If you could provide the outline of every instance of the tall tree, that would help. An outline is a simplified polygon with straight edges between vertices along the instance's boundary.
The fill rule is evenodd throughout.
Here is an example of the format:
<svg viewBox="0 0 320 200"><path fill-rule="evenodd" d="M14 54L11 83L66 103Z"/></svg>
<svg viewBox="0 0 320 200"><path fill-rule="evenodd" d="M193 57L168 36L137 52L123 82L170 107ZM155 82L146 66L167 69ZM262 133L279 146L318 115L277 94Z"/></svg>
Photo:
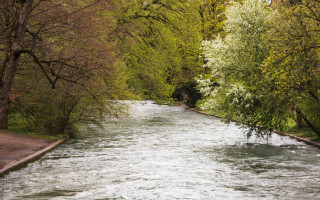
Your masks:
<svg viewBox="0 0 320 200"><path fill-rule="evenodd" d="M1 9L2 13L1 20L1 31L3 34L1 40L2 51L6 51L2 55L1 61L0 88L0 128L5 130L8 126L8 105L10 96L10 92L16 72L18 68L18 64L22 53L23 53L25 40L25 36L28 30L27 26L29 18L30 18L33 4L33 0L27 0L19 1L10 0L6 1L1 1Z"/></svg>
<svg viewBox="0 0 320 200"><path fill-rule="evenodd" d="M269 32L266 43L270 49L270 56L265 62L265 71L275 82L278 94L281 95L288 95L292 96L290 103L290 107L297 112L298 118L302 117L308 126L316 133L320 136L320 128L318 125L320 121L320 100L319 92L320 86L319 67L320 59L319 54L320 48L319 44L320 18L320 2L312 0L307 0L296 3L290 2L287 7L282 5L275 7L280 13L272 23L272 27Z"/></svg>
<svg viewBox="0 0 320 200"><path fill-rule="evenodd" d="M281 106L286 99L276 98L276 94L272 90L272 84L265 77L262 71L262 64L269 54L263 39L268 29L268 21L272 20L275 13L269 8L267 8L265 3L258 0L248 0L243 3L235 3L227 9L226 32L228 33L224 39L220 37L211 41L205 41L203 44L204 55L207 62L206 66L210 68L212 73L210 78L198 81L201 87L201 91L207 98L203 104L203 108L216 111L224 114L227 119L235 118L243 121L252 128L248 133L251 134L255 128L259 124L261 128L256 133L263 134L265 130L282 127L286 117L285 107Z"/></svg>
<svg viewBox="0 0 320 200"><path fill-rule="evenodd" d="M93 110L98 110L107 114L111 112L110 107L106 106L106 99L115 99L125 86L120 79L121 72L118 68L117 63L120 57L117 57L118 45L113 39L116 34L115 23L109 13L115 6L108 2L97 0L87 0L83 1L69 0L47 1L38 0L34 1L12 1L2 8L4 10L2 20L2 29L4 33L1 44L4 50L10 54L0 54L7 57L1 60L4 71L2 79L11 84L3 84L3 95L8 98L0 106L3 119L2 128L7 128L7 119L8 101L14 77L16 78L14 88L15 95L11 99L22 106L32 108L30 113L38 114L35 121L41 121L41 106L45 105L44 97L48 98L47 111L48 115L50 112L49 106L56 107L55 111L62 109L59 116L52 120L53 127L58 127L54 119L61 122L54 134L62 131L70 122L88 115L90 120L95 116ZM28 20L16 20L15 15L22 19L24 15L18 13L23 13L28 16ZM28 2L28 12L22 7ZM14 65L10 61L10 55L15 60ZM17 38L16 31L22 32ZM32 84L36 88L30 88ZM25 91L31 91L30 95Z"/></svg>
<svg viewBox="0 0 320 200"><path fill-rule="evenodd" d="M283 130L287 125L288 118L294 114L298 115L297 123L301 123L301 118L320 137L320 131L319 122L320 118L319 93L319 10L320 6L318 1L309 0L297 2L282 1L278 7L275 3L270 7L258 0L247 0L242 4L236 3L228 9L227 14L226 29L227 37L204 42L204 54L207 62L207 66L211 68L212 74L210 79L199 80L202 92L207 98L203 105L208 109L224 114L228 119L234 118L244 121L250 128L249 133L256 129L258 134L270 133L274 129Z"/></svg>

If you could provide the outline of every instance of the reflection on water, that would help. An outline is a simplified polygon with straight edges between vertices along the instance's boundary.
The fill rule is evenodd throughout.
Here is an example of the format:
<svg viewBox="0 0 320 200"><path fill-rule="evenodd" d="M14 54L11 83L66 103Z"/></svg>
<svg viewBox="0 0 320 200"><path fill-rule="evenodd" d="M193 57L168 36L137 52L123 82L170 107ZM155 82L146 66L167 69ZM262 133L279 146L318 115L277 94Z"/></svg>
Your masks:
<svg viewBox="0 0 320 200"><path fill-rule="evenodd" d="M80 139L72 140L23 169L12 173L1 179L0 194L0 199L170 199L320 199L320 150L315 148L285 137L274 135L268 142L254 138L247 140L235 124L226 125L217 118L199 114L176 107L155 105L151 102L134 102L131 107L132 116L127 119L112 119L104 123L105 129L94 133L86 131Z"/></svg>

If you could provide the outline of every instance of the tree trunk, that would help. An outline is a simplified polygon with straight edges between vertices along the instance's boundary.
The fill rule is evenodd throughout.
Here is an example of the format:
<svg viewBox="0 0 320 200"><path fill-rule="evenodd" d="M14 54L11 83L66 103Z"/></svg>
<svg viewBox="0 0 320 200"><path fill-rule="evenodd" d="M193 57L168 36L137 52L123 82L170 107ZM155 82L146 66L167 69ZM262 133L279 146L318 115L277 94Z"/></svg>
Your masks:
<svg viewBox="0 0 320 200"><path fill-rule="evenodd" d="M303 127L303 121L302 117L300 113L296 111L296 123L298 130L302 129Z"/></svg>
<svg viewBox="0 0 320 200"><path fill-rule="evenodd" d="M0 92L0 129L8 129L8 105L10 96L10 92L14 78L16 73L21 52L23 48L23 41L25 36L27 23L31 13L32 9L33 0L22 0L20 1L16 1L15 5L17 6L17 10L13 11L12 18L13 23L11 29L7 46L6 56L3 63L1 67Z"/></svg>
<svg viewBox="0 0 320 200"><path fill-rule="evenodd" d="M320 130L311 123L307 118L301 111L297 109L298 110L296 110L306 123L318 136L320 139Z"/></svg>

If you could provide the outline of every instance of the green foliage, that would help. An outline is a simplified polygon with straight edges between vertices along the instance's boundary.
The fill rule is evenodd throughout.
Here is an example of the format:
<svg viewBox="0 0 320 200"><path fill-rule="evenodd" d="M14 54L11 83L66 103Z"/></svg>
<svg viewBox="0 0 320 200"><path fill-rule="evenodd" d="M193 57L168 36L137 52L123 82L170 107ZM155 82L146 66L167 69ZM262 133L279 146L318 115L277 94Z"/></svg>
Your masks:
<svg viewBox="0 0 320 200"><path fill-rule="evenodd" d="M162 103L177 100L184 101L192 107L201 96L196 85L195 77L201 75L208 76L209 70L203 67L204 61L200 56L202 51L200 48L202 40L216 38L219 33L224 38L225 11L230 1L220 0L197 0L193 1L185 0L174 1L166 0L151 0L79 1L73 0L66 2L59 0L54 2L38 1L31 13L24 45L25 53L21 54L20 64L11 93L10 122L10 127L20 127L27 131L43 132L53 135L62 134L71 135L81 123L90 122L98 122L100 117L113 115L118 116L119 106L109 100L124 99L151 99ZM5 25L5 20L1 18L0 23ZM6 10L6 6L0 9Z"/></svg>
<svg viewBox="0 0 320 200"><path fill-rule="evenodd" d="M262 134L272 129L283 129L287 118L286 108L282 106L286 99L278 97L272 93L272 84L262 73L262 63L268 56L268 51L264 44L263 37L268 29L267 22L273 18L274 12L267 8L263 2L256 0L248 0L242 4L236 3L227 10L226 32L228 32L225 38L219 37L212 41L205 41L203 44L204 55L207 62L206 66L210 68L212 73L211 78L203 79L198 80L202 92L208 100L202 104L203 109L207 109L216 110L216 112L223 112L225 117L230 120L237 119L244 122L251 128L248 133L250 135L254 131L258 134ZM261 128L256 129L257 125Z"/></svg>
<svg viewBox="0 0 320 200"><path fill-rule="evenodd" d="M288 95L291 97L287 104L292 108L300 112L305 121L309 121L314 127L312 128L320 137L320 111L319 90L320 86L319 61L320 58L318 53L320 49L318 41L320 28L319 23L320 12L319 14L320 4L318 1L308 0L289 7L277 7L279 14L274 21L270 22L271 27L266 38L266 43L270 51L270 56L264 61L264 73L268 75L274 81L276 89L275 90L279 96Z"/></svg>
<svg viewBox="0 0 320 200"><path fill-rule="evenodd" d="M65 4L42 2L32 11L38 13L29 20L33 31L39 34L32 44L32 48L28 46L30 42L26 42L26 49L30 48L30 54L22 54L20 64L11 93L10 116L9 114L11 128L18 128L28 131L45 133L49 135L60 135L71 136L77 131L79 124L88 123L98 123L103 116L118 115L122 108L110 100L130 98L134 98L127 86L126 82L128 77L125 73L125 67L118 54L121 44L113 39L117 33L112 28L116 22L104 11L111 11L110 4L100 1L94 3L90 1L69 1ZM31 35L29 39L33 41ZM84 16L86 20L82 20Z"/></svg>
<svg viewBox="0 0 320 200"><path fill-rule="evenodd" d="M224 23L226 19L225 12L229 1L223 0L200 0L196 1L198 13L199 13L201 21L201 30L203 37L204 40L209 40L214 39L216 38L218 34L223 37L225 36L224 27Z"/></svg>
<svg viewBox="0 0 320 200"><path fill-rule="evenodd" d="M285 131L291 134L295 135L299 137L308 138L310 138L315 141L319 138L315 132L307 126L308 125L304 123L303 125L304 127L300 129L297 126L296 122L292 119L288 119L288 126L286 130L285 128Z"/></svg>
<svg viewBox="0 0 320 200"><path fill-rule="evenodd" d="M173 96L177 100L184 100L193 105L200 96L196 90L194 78L207 71L201 67L203 64L203 60L199 58L201 41L205 38L213 37L219 33L223 32L222 28L225 17L224 13L226 4L226 1L208 1L204 0L190 1L185 0L181 1L121 1L122 5L116 12L119 28L123 32L131 32L120 39L126 41L127 45L121 50L125 58L129 76L128 85L133 91L144 99L167 100Z"/></svg>
<svg viewBox="0 0 320 200"><path fill-rule="evenodd" d="M206 101L202 102L202 107L224 115L227 119L238 119L245 122L250 127L249 134L253 131L263 135L273 129L286 130L289 116L300 115L311 129L320 136L319 127L320 118L319 99L319 48L318 44L319 20L319 10L320 5L317 1L309 0L293 6L267 7L265 3L257 0L247 0L243 4L235 3L226 11L226 30L227 34L225 38L219 37L211 41L204 41L203 46L204 55L207 62L205 66L210 68L212 75L198 80L201 92L206 97Z"/></svg>
<svg viewBox="0 0 320 200"><path fill-rule="evenodd" d="M54 136L62 134L66 137L73 137L78 131L79 125L82 124L87 123L99 125L101 120L111 115L119 116L118 112L121 112L121 106L118 106L116 102L108 101L106 99L111 96L101 93L97 93L93 90L88 91L84 88L69 85L68 91L64 86L59 84L57 88L53 90L45 90L49 86L42 80L37 83L37 87L33 88L23 88L25 91L21 91L16 88L16 91L21 95L15 99L10 110L10 115L9 126L14 129L19 129L23 132L35 132L44 133L48 135ZM103 87L101 84L98 89L103 91Z"/></svg>

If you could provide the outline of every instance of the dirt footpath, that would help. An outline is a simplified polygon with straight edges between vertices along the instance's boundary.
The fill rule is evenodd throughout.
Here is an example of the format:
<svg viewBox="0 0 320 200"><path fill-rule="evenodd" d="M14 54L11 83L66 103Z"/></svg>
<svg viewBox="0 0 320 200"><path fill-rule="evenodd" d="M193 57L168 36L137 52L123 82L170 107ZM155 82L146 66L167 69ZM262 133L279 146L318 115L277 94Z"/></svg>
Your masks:
<svg viewBox="0 0 320 200"><path fill-rule="evenodd" d="M44 139L36 138L29 136L11 133L8 133L0 132L0 170L6 166L14 162L18 161L39 151L47 147L53 143L57 141L58 140L50 139Z"/></svg>

